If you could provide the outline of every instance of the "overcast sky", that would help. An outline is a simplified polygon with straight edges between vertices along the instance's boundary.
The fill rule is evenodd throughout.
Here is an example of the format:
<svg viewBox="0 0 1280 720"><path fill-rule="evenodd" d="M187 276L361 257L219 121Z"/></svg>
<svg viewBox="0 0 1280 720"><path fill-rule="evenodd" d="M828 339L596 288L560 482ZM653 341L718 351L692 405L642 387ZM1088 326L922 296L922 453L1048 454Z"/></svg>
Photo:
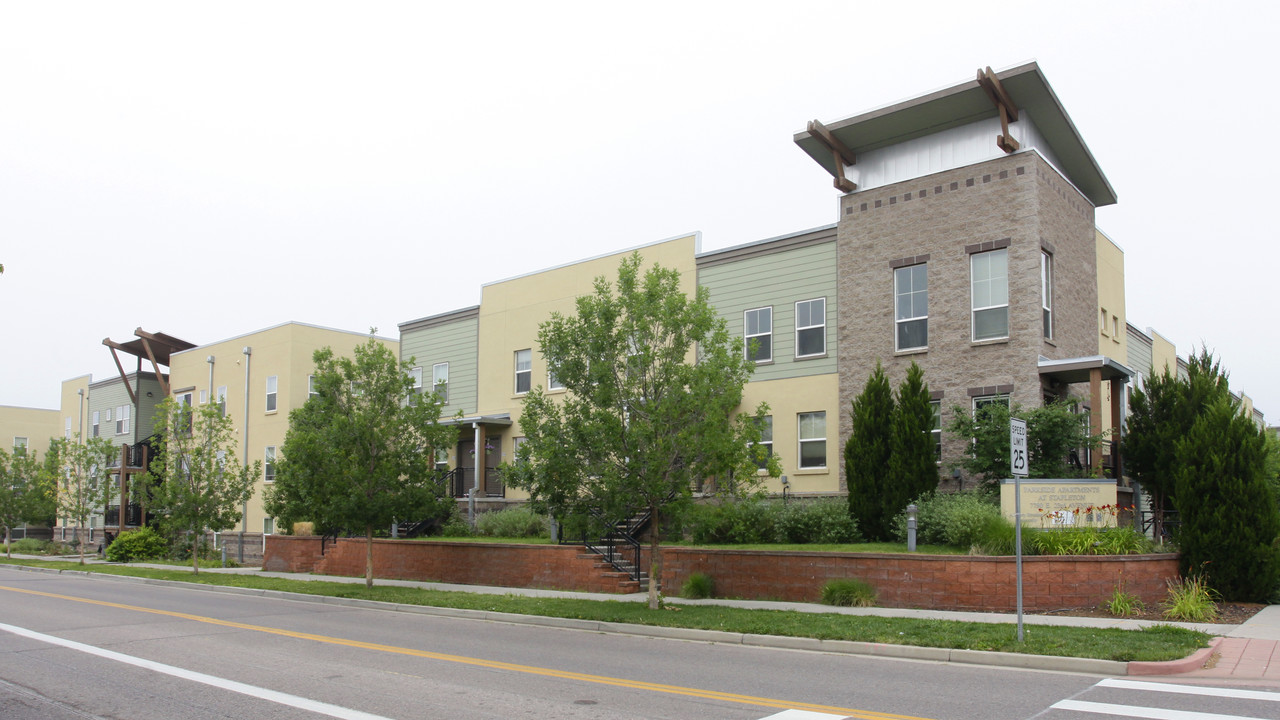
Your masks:
<svg viewBox="0 0 1280 720"><path fill-rule="evenodd" d="M1221 356L1234 388L1250 395L1272 424L1280 422L1280 343L1267 315L1275 296L1277 248L1277 3L1094 2L696 3L674 3L203 3L6 3L0 6L0 264L0 404L56 408L61 380L88 373L103 380L116 374L104 337L129 341L136 326L203 344L292 320L395 337L400 322L479 303L482 283L700 230L707 251L835 222L837 195L827 174L791 141L811 118L829 122L974 77L975 69L1038 62L1120 197L1117 205L1099 209L1096 223L1126 251L1127 319L1168 336L1183 356L1202 343Z"/></svg>

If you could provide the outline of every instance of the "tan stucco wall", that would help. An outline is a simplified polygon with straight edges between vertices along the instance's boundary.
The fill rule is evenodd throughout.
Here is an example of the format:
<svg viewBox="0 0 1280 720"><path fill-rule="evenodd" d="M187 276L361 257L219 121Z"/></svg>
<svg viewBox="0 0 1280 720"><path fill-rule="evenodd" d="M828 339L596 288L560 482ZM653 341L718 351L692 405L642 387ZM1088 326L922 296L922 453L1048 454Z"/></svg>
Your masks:
<svg viewBox="0 0 1280 720"><path fill-rule="evenodd" d="M350 332L291 322L174 354L171 359L170 383L173 393L191 391L194 403L200 403L200 391L207 391L210 398L215 400L219 386L227 386L227 412L236 427L237 461L244 461L247 446L247 463L263 460L267 446L276 447L278 458L288 429L289 412L302 406L308 398L308 376L314 373L313 353L324 347L331 347L337 356L352 356L356 346L365 343L369 337L367 333ZM262 494L265 484L260 475L246 515L233 531L263 532L265 514L262 509ZM273 375L277 377L277 405L274 411L266 411L266 378ZM398 341L378 338L395 356L399 356ZM246 398L246 357L241 350L250 347L248 393ZM214 356L212 384L206 358ZM249 411L247 416L248 438L245 442L246 399Z"/></svg>
<svg viewBox="0 0 1280 720"><path fill-rule="evenodd" d="M1173 342L1148 327L1147 333L1152 339L1152 368L1157 375L1167 369L1170 373L1176 375L1178 364L1176 348Z"/></svg>
<svg viewBox="0 0 1280 720"><path fill-rule="evenodd" d="M1099 314L1099 354L1109 357L1123 364L1127 364L1127 340L1125 302L1124 251L1100 230L1096 232ZM1101 311L1105 307L1111 320L1108 328L1101 327ZM1119 333L1115 332L1115 319L1118 319Z"/></svg>
<svg viewBox="0 0 1280 720"><path fill-rule="evenodd" d="M13 445L15 437L27 437L27 448L42 457L48 450L51 438L63 436L63 417L60 410L0 405L0 448L6 453L12 453L14 449Z"/></svg>
<svg viewBox="0 0 1280 720"><path fill-rule="evenodd" d="M843 447L839 439L840 412L839 401L839 375L834 373L824 375L800 377L759 382L749 382L744 389L742 412L752 412L761 401L768 404L773 426L773 451L782 464L782 474L788 477L791 493L837 493L841 491L839 470ZM799 469L798 413L826 412L827 456L826 469ZM780 478L767 478L763 488L771 493L781 493L783 488Z"/></svg>
<svg viewBox="0 0 1280 720"><path fill-rule="evenodd" d="M89 387L93 380L91 375L87 374L63 381L60 394L60 409L57 436L62 437L65 432L65 420L71 418L72 435L79 431L81 437L88 437L87 427L89 422L88 407L90 391ZM83 401L81 394L83 390Z"/></svg>
<svg viewBox="0 0 1280 720"><path fill-rule="evenodd" d="M595 278L603 276L611 282L616 281L618 265L633 252L629 250L489 284L483 287L479 315L478 364L478 415L509 414L514 424L509 428L491 427L486 434L501 434L501 447L495 449L504 463L513 456L513 439L522 435L518 424L524 396L515 394L515 351L531 348L532 371L531 387L547 386L547 364L538 349L537 336L539 325L549 319L552 313L575 314L575 298L592 292ZM692 296L696 287L696 234L659 242L637 249L643 259L642 272L656 264L679 271L683 290ZM507 488L507 499L522 499L528 496L521 491Z"/></svg>

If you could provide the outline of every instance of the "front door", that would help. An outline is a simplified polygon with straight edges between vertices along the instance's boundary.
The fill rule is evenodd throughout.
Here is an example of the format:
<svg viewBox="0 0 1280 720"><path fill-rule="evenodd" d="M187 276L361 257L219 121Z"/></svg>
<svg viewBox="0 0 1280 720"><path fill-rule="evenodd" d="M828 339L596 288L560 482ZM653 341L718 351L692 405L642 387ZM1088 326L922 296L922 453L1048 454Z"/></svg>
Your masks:
<svg viewBox="0 0 1280 720"><path fill-rule="evenodd" d="M484 495L491 497L504 497L504 488L500 480L498 469L501 457L502 437L498 435L491 435L487 437L484 466L485 470L484 485Z"/></svg>
<svg viewBox="0 0 1280 720"><path fill-rule="evenodd" d="M475 485L475 449L474 440L466 439L459 442L457 448L456 460L461 480L454 486L458 491L456 497L465 497L468 491Z"/></svg>

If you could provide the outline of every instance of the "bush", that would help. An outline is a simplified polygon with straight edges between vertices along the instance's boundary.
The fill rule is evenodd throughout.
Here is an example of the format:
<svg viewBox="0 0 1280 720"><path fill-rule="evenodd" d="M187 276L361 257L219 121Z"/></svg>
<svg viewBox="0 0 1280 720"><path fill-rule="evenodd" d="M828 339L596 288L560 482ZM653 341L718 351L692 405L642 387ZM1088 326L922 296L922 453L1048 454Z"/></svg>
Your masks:
<svg viewBox="0 0 1280 720"><path fill-rule="evenodd" d="M1209 588L1203 577L1193 576L1186 578L1176 578L1168 581L1168 595L1165 601L1161 604L1164 609L1163 613L1166 618L1190 622L1214 622L1218 615L1215 599L1216 593Z"/></svg>
<svg viewBox="0 0 1280 720"><path fill-rule="evenodd" d="M810 501L795 501L783 504L770 503L772 511L776 513L774 524L776 542L794 544L841 544L857 542L860 538L856 521L849 515L846 503L836 499L821 499Z"/></svg>
<svg viewBox="0 0 1280 720"><path fill-rule="evenodd" d="M477 514L475 534L482 536L520 538L549 537L548 517L535 512L526 506L517 506L498 511Z"/></svg>
<svg viewBox="0 0 1280 720"><path fill-rule="evenodd" d="M1000 510L987 494L978 492L927 494L917 499L917 542L921 544L938 544L969 548L982 538L984 527L1000 516ZM904 510L894 518L894 534L901 543L907 540L907 514Z"/></svg>
<svg viewBox="0 0 1280 720"><path fill-rule="evenodd" d="M773 542L776 536L775 525L776 515L770 511L770 503L757 500L745 500L736 502L727 502L716 505L700 505L692 512L690 534L693 542L707 544L760 544Z"/></svg>
<svg viewBox="0 0 1280 720"><path fill-rule="evenodd" d="M54 544L48 541L31 538L23 538L25 539L13 540L10 544L10 551L14 553L43 555L49 554L55 550Z"/></svg>
<svg viewBox="0 0 1280 720"><path fill-rule="evenodd" d="M821 603L835 606L850 607L869 607L874 605L876 597L876 592L873 586L866 582L858 579L839 579L829 581L823 586Z"/></svg>
<svg viewBox="0 0 1280 720"><path fill-rule="evenodd" d="M984 519L978 528L970 547L972 552L984 555L1016 555L1017 540L1015 524L998 514ZM1024 526L1022 530L1022 552L1024 556L1038 554L1036 541L1041 532L1035 529Z"/></svg>
<svg viewBox="0 0 1280 720"><path fill-rule="evenodd" d="M688 599L705 599L713 596L714 584L710 576L700 572L696 572L691 574L682 587L681 597Z"/></svg>
<svg viewBox="0 0 1280 720"><path fill-rule="evenodd" d="M126 532L117 537L107 548L105 553L106 559L112 562L130 562L160 559L165 558L169 551L168 543L165 538L149 527L145 527L138 530Z"/></svg>
<svg viewBox="0 0 1280 720"><path fill-rule="evenodd" d="M1036 534L1035 549L1041 555L1113 555L1136 554L1148 552L1154 547L1151 541L1133 528L1108 528L1078 527L1045 530Z"/></svg>

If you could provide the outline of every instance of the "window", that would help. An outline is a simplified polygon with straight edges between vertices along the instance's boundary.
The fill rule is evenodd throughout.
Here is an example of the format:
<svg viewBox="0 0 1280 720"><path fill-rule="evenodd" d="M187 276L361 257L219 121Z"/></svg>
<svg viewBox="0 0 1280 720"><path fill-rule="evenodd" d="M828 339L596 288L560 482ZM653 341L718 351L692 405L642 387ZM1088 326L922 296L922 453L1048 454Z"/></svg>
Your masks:
<svg viewBox="0 0 1280 720"><path fill-rule="evenodd" d="M1105 308L1100 308L1100 331L1103 336L1108 336L1109 318L1109 314Z"/></svg>
<svg viewBox="0 0 1280 720"><path fill-rule="evenodd" d="M25 456L29 441L28 437L15 436L13 439L13 452L14 456Z"/></svg>
<svg viewBox="0 0 1280 720"><path fill-rule="evenodd" d="M216 401L219 406L219 415L226 416L227 386L219 386L216 391Z"/></svg>
<svg viewBox="0 0 1280 720"><path fill-rule="evenodd" d="M985 407L994 404L1000 404L1009 407L1010 401L1009 396L1005 394L1000 395L980 396L973 398L973 406L975 413Z"/></svg>
<svg viewBox="0 0 1280 720"><path fill-rule="evenodd" d="M558 380L554 372L548 370L548 388L552 390L560 390L565 388L564 384Z"/></svg>
<svg viewBox="0 0 1280 720"><path fill-rule="evenodd" d="M933 414L933 423L931 433L935 450L935 460L940 463L942 455L942 433L941 410L941 400L933 400L930 403Z"/></svg>
<svg viewBox="0 0 1280 720"><path fill-rule="evenodd" d="M795 306L796 338L796 357L816 356L825 354L825 297L812 300L797 302Z"/></svg>
<svg viewBox="0 0 1280 720"><path fill-rule="evenodd" d="M744 350L747 359L759 363L772 362L772 307L766 307L744 311ZM753 353L751 346L754 340L756 347Z"/></svg>
<svg viewBox="0 0 1280 720"><path fill-rule="evenodd" d="M756 453L755 458L757 467L763 470L767 469L769 459L772 455L773 443L773 429L772 416L767 415L763 417L760 427L761 433L761 439L756 446Z"/></svg>
<svg viewBox="0 0 1280 720"><path fill-rule="evenodd" d="M208 390L199 390L199 404L202 405L206 404L208 401Z"/></svg>
<svg viewBox="0 0 1280 720"><path fill-rule="evenodd" d="M277 410L277 402L278 376L273 375L266 378L266 395L265 408L266 412L273 412Z"/></svg>
<svg viewBox="0 0 1280 720"><path fill-rule="evenodd" d="M1052 276L1052 255L1042 250L1041 259L1042 320L1043 324L1043 337L1049 340L1053 339L1052 322L1053 287Z"/></svg>
<svg viewBox="0 0 1280 720"><path fill-rule="evenodd" d="M440 448L435 451L435 463L437 470L447 470L449 461L449 450L444 448Z"/></svg>
<svg viewBox="0 0 1280 720"><path fill-rule="evenodd" d="M192 393L188 392L176 395L175 398L180 413L178 421L179 426L186 434L190 435L192 431L192 423L193 419L191 410L192 400Z"/></svg>
<svg viewBox="0 0 1280 720"><path fill-rule="evenodd" d="M520 394L527 393L531 388L531 349L523 349L515 352L515 393Z"/></svg>
<svg viewBox="0 0 1280 720"><path fill-rule="evenodd" d="M125 434L130 433L130 419L131 407L127 405L123 405L116 408L116 435Z"/></svg>
<svg viewBox="0 0 1280 720"><path fill-rule="evenodd" d="M1112 319L1113 331L1112 338L1114 342L1120 342L1121 335L1120 330L1119 317L1113 314Z"/></svg>
<svg viewBox="0 0 1280 720"><path fill-rule="evenodd" d="M264 478L265 482L270 483L274 482L276 477L276 446L266 446L264 453Z"/></svg>
<svg viewBox="0 0 1280 720"><path fill-rule="evenodd" d="M524 445L527 440L527 438L523 436L513 437L512 450L512 461L514 462L519 460L519 456L520 448Z"/></svg>
<svg viewBox="0 0 1280 720"><path fill-rule="evenodd" d="M410 370L408 374L412 381L412 387L414 391L421 391L423 384L423 369L420 367L415 367Z"/></svg>
<svg viewBox="0 0 1280 720"><path fill-rule="evenodd" d="M913 266L898 268L894 271L895 293L896 349L900 351L927 347L928 341L927 333L928 311L927 264L918 264Z"/></svg>
<svg viewBox="0 0 1280 720"><path fill-rule="evenodd" d="M798 413L799 439L799 465L800 469L811 468L826 468L826 445L825 412Z"/></svg>
<svg viewBox="0 0 1280 720"><path fill-rule="evenodd" d="M315 375L308 375L308 399L310 399L318 396L319 394L316 388Z"/></svg>
<svg viewBox="0 0 1280 720"><path fill-rule="evenodd" d="M972 337L974 341L1008 338L1008 305L1007 248L987 252L972 254L971 262Z"/></svg>
<svg viewBox="0 0 1280 720"><path fill-rule="evenodd" d="M91 427L92 437L100 437L100 411L93 411L91 415Z"/></svg>
<svg viewBox="0 0 1280 720"><path fill-rule="evenodd" d="M272 535L275 531L275 525L274 518L268 517L263 519L263 535Z"/></svg>
<svg viewBox="0 0 1280 720"><path fill-rule="evenodd" d="M441 402L445 404L449 403L449 363L446 362L442 363L437 363L433 365L432 384L435 392L439 397Z"/></svg>

